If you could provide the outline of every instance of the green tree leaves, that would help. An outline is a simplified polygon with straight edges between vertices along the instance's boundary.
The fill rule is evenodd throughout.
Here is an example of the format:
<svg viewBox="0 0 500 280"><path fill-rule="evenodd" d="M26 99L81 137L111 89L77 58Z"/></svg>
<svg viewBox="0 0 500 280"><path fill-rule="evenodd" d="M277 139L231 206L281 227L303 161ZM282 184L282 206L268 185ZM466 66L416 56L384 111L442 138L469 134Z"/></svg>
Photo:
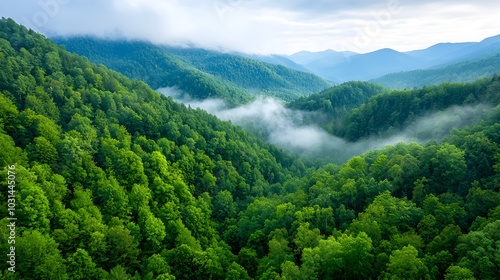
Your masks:
<svg viewBox="0 0 500 280"><path fill-rule="evenodd" d="M352 158L340 166L330 164L323 166L286 154L227 122L223 122L201 110L192 110L156 93L141 82L129 80L118 74L58 48L46 39L3 18L0 22L0 129L0 186L7 188L7 165L16 165L16 253L19 258L17 279L396 279L498 279L500 197L498 191L500 165L498 109L483 123L455 132L442 143L400 144ZM381 126L412 118L406 110L418 112L425 108L449 106L445 97L454 91L453 102L458 102L479 84L482 88L473 97L480 101L484 89L490 101L495 103L499 77L472 85L446 85L375 98L351 113L347 127L331 126L338 132L357 134L362 124ZM365 83L350 83L325 92L331 102L308 100L305 104L331 115L344 115L364 98L381 89ZM8 236L7 219L2 219L1 240ZM8 192L0 194L0 206L6 210ZM201 75L195 88L208 83ZM12 279L2 270L0 278ZM0 244L2 251L10 244ZM349 100L351 89L355 95Z"/></svg>
<svg viewBox="0 0 500 280"><path fill-rule="evenodd" d="M429 273L427 268L422 260L418 258L418 252L413 246L409 245L404 247L400 250L393 251L390 257L390 260L386 274L384 275L384 279L430 279Z"/></svg>

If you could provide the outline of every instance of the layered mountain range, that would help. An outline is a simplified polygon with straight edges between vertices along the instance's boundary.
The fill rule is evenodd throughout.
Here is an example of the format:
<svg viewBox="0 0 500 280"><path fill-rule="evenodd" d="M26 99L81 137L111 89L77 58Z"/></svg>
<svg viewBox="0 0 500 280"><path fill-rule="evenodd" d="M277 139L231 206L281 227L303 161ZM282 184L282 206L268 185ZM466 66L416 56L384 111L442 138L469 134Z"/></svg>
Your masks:
<svg viewBox="0 0 500 280"><path fill-rule="evenodd" d="M331 50L320 52L301 52L288 56L289 59L301 65L313 73L326 79L337 83L354 80L372 80L390 74L403 71L445 69L458 68L465 63L471 64L478 73L474 75L470 75L467 80L471 81L479 76L493 73L498 71L500 66L493 64L494 69L489 69L484 63L480 65L473 64L478 61L493 59L500 51L500 34L478 42L460 43L440 43L425 49L406 52L400 52L390 49L383 49L368 53L360 54L349 52L338 52ZM374 81L380 82L389 86L394 85L382 79ZM451 73L448 77L448 81L456 81ZM410 80L411 78L402 76L401 79ZM460 71L456 71L455 75L460 75ZM462 81L466 77L460 77ZM431 75L431 71L426 75Z"/></svg>

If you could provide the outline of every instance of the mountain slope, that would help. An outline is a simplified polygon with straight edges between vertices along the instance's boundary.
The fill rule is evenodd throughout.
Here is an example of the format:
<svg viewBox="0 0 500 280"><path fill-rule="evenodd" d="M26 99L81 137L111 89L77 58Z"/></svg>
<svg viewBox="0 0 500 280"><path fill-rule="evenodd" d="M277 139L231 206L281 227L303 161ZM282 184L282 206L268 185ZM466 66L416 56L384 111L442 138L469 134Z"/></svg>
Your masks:
<svg viewBox="0 0 500 280"><path fill-rule="evenodd" d="M464 43L445 43L437 44L426 49L407 52L403 53L388 49L383 49L369 53L363 54L355 54L349 53L342 55L343 53L332 51L316 53L301 52L289 57L309 70L317 75L329 80L336 82L344 82L354 80L360 80L365 81L383 76L395 72L441 68L450 65L490 57L500 52L500 35L484 39L480 42ZM320 57L316 61L314 57Z"/></svg>
<svg viewBox="0 0 500 280"><path fill-rule="evenodd" d="M378 77L386 73L409 70L423 67L427 64L424 60L415 58L405 54L389 49L384 49L369 53L352 56L348 61L327 69L329 77L344 81L357 80L367 80Z"/></svg>
<svg viewBox="0 0 500 280"><path fill-rule="evenodd" d="M444 83L438 86L430 86L419 89L400 91L395 91L389 94L379 95L372 97L369 101L358 108L352 110L343 123L343 128L335 132L338 136L344 137L350 141L356 141L362 138L374 135L379 135L384 133L391 129L399 130L403 129L417 118L431 112L442 111L453 106L470 106L479 104L490 106L497 106L500 101L500 95L498 94L500 83L500 76L497 75L492 78L487 78L478 80L472 83L462 84L458 84Z"/></svg>
<svg viewBox="0 0 500 280"><path fill-rule="evenodd" d="M307 72L307 73L311 72L310 70L301 65L282 55L257 55L241 53L235 53L235 55L241 56L267 63L272 64L279 65L302 72Z"/></svg>
<svg viewBox="0 0 500 280"><path fill-rule="evenodd" d="M291 100L300 96L305 96L322 90L331 85L324 80L310 73L298 71L279 65L267 63L246 57L230 54L220 53L203 49L183 48L163 47L170 53L177 55L197 68L220 78L231 82L252 92L259 94L265 93L286 100Z"/></svg>
<svg viewBox="0 0 500 280"><path fill-rule="evenodd" d="M441 43L437 44L425 49L406 52L404 53L418 58L426 59L430 61L440 59L453 53L457 53L458 51L462 50L467 47L474 45L475 43L468 42L466 43Z"/></svg>
<svg viewBox="0 0 500 280"><path fill-rule="evenodd" d="M156 279L401 279L500 279L500 272L496 267L500 242L500 136L500 108L495 109L483 123L454 132L443 144L399 144L352 158L340 166L329 164L317 169L286 155L227 122L223 122L201 110L191 110L154 91L143 82L133 81L114 71L91 63L85 58L69 53L44 37L17 25L12 20L0 19L0 163L0 207L9 210L0 220L0 251L7 253L11 261L0 262L0 279L59 279L63 280ZM483 82L491 97L499 97L498 78ZM438 104L453 94L436 90L428 100ZM454 85L453 92L460 97L470 89L471 85ZM388 106L388 111L400 112L401 108Z"/></svg>
<svg viewBox="0 0 500 280"><path fill-rule="evenodd" d="M460 63L437 68L396 73L388 74L370 81L377 83L396 89L408 89L416 87L421 87L427 85L435 85L446 82L470 82L483 77L490 77L496 74L500 73L500 53L493 56L480 59L472 60Z"/></svg>
<svg viewBox="0 0 500 280"><path fill-rule="evenodd" d="M485 39L477 43L474 43L468 46L457 51L444 56L436 61L435 65L442 65L453 64L463 62L468 60L477 59L488 57L500 52L500 35L496 35Z"/></svg>
<svg viewBox="0 0 500 280"><path fill-rule="evenodd" d="M87 59L58 48L56 44L10 20L2 19L0 25L0 136L1 142L0 157L2 178L15 173L16 225L16 279L108 279L108 275L117 279L129 279L129 274L139 273L150 279L159 276L167 279L222 278L228 273L231 263L218 263L216 271L195 267L183 274L183 265L176 265L180 261L190 263L188 254L214 260L220 257L235 259L228 246L223 244L214 221L234 218L238 207L243 207L250 198L268 193L270 184L280 184L290 172L285 169L292 159L280 151L227 122L223 122L201 110L191 110L154 91L142 82L130 80L118 73L90 63ZM9 280L7 266L5 261L1 266L0 278ZM7 192L0 193L2 207L7 207ZM7 234L4 217L0 236ZM6 252L8 243L2 242L0 248ZM230 268L242 271L241 266L235 264ZM1 187L7 190L7 182L2 180ZM212 208L212 197L219 206Z"/></svg>
<svg viewBox="0 0 500 280"><path fill-rule="evenodd" d="M343 52L339 52L332 50L326 50L319 52L312 52L304 51L293 54L287 57L299 64L304 65L308 65L312 67L315 63L319 63L322 61L331 61L335 63L341 63L344 59L357 54L356 53L347 51Z"/></svg>
<svg viewBox="0 0 500 280"><path fill-rule="evenodd" d="M309 121L324 127L329 131L332 131L335 124L341 118L349 113L353 109L358 107L368 101L372 96L389 92L389 89L379 85L366 82L347 82L333 87L316 94L311 95L307 97L300 98L286 105L290 108L314 113L310 117Z"/></svg>
<svg viewBox="0 0 500 280"><path fill-rule="evenodd" d="M132 78L143 80L154 88L171 87L175 86L197 99L214 98L221 98L233 105L244 103L256 95L270 95L289 100L301 95L306 95L320 90L328 86L327 82L311 74L296 71L280 66L269 64L238 56L199 49L188 49L157 46L142 42L109 41L92 38L72 38L64 39L60 38L55 40L70 50L86 56L93 62L102 63L111 68L119 71Z"/></svg>
<svg viewBox="0 0 500 280"><path fill-rule="evenodd" d="M320 52L308 52L304 51L289 56L290 59L299 64L318 76L323 77L333 82L339 83L340 82L336 77L332 77L327 74L329 70L333 65L337 65L348 61L350 57L356 55L356 53L350 52L338 52L331 50L328 50Z"/></svg>
<svg viewBox="0 0 500 280"><path fill-rule="evenodd" d="M378 77L384 74L394 72L414 69L427 66L425 59L418 58L389 49L383 49L371 53L363 54L345 55L341 53L335 53L335 57L329 55L322 59L303 64L303 66L309 69L314 73L329 80L337 82L341 82L357 80L367 80Z"/></svg>
<svg viewBox="0 0 500 280"><path fill-rule="evenodd" d="M64 45L67 50L75 52L87 57L91 61L99 64L103 64L110 68L120 72L131 78L144 81L154 89L169 87L175 87L195 99L218 98L224 99L228 104L233 105L242 104L247 102L253 98L251 94L237 86L196 68L179 58L149 43L134 41L109 41L83 37L78 38L66 39L60 38L55 41L60 44Z"/></svg>

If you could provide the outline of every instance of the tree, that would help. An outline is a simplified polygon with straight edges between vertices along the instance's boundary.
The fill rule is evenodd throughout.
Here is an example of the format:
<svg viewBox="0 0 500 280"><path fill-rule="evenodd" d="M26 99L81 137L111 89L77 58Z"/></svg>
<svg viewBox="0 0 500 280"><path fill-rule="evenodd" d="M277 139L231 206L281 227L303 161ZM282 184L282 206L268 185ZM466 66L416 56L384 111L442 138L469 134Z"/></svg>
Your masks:
<svg viewBox="0 0 500 280"><path fill-rule="evenodd" d="M314 248L307 248L302 251L302 265L301 269L304 275L310 275L313 279L317 276L317 279L330 279L340 275L343 267L343 260L341 256L341 252L342 248L341 245L334 237L330 236L328 239L319 241L319 245Z"/></svg>
<svg viewBox="0 0 500 280"><path fill-rule="evenodd" d="M228 268L225 278L227 280L249 280L251 279L248 275L247 271L241 266L235 262L233 262Z"/></svg>
<svg viewBox="0 0 500 280"><path fill-rule="evenodd" d="M274 238L269 241L269 255L268 255L270 259L276 267L280 267L282 263L283 263L288 260L293 260L292 253L291 255L291 250L288 245L289 243L288 241L282 238Z"/></svg>
<svg viewBox="0 0 500 280"><path fill-rule="evenodd" d="M420 209L410 202L392 197L390 193L387 191L376 197L372 203L367 207L365 211L359 214L357 220L351 224L351 230L354 232L361 232L366 229L370 229L366 231L376 245L381 238L386 240L389 236L399 232L403 232L415 227L422 214Z"/></svg>
<svg viewBox="0 0 500 280"><path fill-rule="evenodd" d="M107 180L100 180L97 184L99 188L96 193L96 203L101 207L103 214L107 216L107 221L112 217L118 217L124 219L130 214L131 210L129 204L129 198L125 190L117 181L114 177L111 177Z"/></svg>
<svg viewBox="0 0 500 280"><path fill-rule="evenodd" d="M19 226L27 229L36 230L46 234L49 230L51 213L50 212L49 202L43 191L36 183L36 175L20 166L16 167L16 168L16 175L18 179L16 188L17 192L17 199L19 204L17 210L17 217L19 220Z"/></svg>
<svg viewBox="0 0 500 280"><path fill-rule="evenodd" d="M456 146L445 143L439 147L431 161L432 174L429 180L433 187L433 189L438 195L447 191L460 194L463 193L462 187L462 183L465 177L467 166L465 160L465 152L457 148Z"/></svg>
<svg viewBox="0 0 500 280"><path fill-rule="evenodd" d="M255 278L255 274L257 270L258 266L258 260L256 251L253 249L246 248L242 248L239 253L237 257L237 263L244 267L248 274L251 278Z"/></svg>
<svg viewBox="0 0 500 280"><path fill-rule="evenodd" d="M29 279L35 276L35 279L67 279L66 268L64 264L64 260L60 254L60 252L57 248L57 243L52 238L45 236L37 230L25 231L22 237L16 238L16 260L20 260L16 264L16 271L22 278Z"/></svg>
<svg viewBox="0 0 500 280"><path fill-rule="evenodd" d="M321 238L319 229L310 229L310 227L309 223L303 223L305 224L301 224L297 230L297 233L295 238L294 241L300 250L302 250L305 248L313 248L319 245L319 241Z"/></svg>
<svg viewBox="0 0 500 280"><path fill-rule="evenodd" d="M218 221L221 222L228 218L233 218L236 214L237 209L235 203L234 203L232 194L228 191L224 190L219 192L218 192L214 199L213 204L213 214Z"/></svg>
<svg viewBox="0 0 500 280"><path fill-rule="evenodd" d="M199 277L204 273L200 270L203 268L199 265L198 261L202 254L202 253L195 251L186 245L183 244L175 248L166 252L166 259L169 265L172 269L172 273L176 278L178 280L187 279L204 279Z"/></svg>
<svg viewBox="0 0 500 280"><path fill-rule="evenodd" d="M3 128L1 123L0 125L0 163L3 167L14 164L24 164L28 162L26 154L22 149L16 146L14 141L10 135L4 134Z"/></svg>
<svg viewBox="0 0 500 280"><path fill-rule="evenodd" d="M152 194L150 189L145 186L136 184L134 184L131 190L128 194L129 197L128 202L129 200L129 205L134 213L137 215L138 213L140 208L148 206L149 202L152 201Z"/></svg>
<svg viewBox="0 0 500 280"><path fill-rule="evenodd" d="M167 262L164 257L158 254L153 254L148 258L146 267L146 271L149 273L150 272L154 274L152 275L161 275L166 273L170 273L170 267L169 267Z"/></svg>
<svg viewBox="0 0 500 280"><path fill-rule="evenodd" d="M68 278L77 280L84 279L101 279L103 273L97 269L96 264L92 260L88 253L83 249L78 248L76 252L67 258L67 264Z"/></svg>
<svg viewBox="0 0 500 280"><path fill-rule="evenodd" d="M390 261L387 267L387 270L384 274L383 279L430 279L429 272L427 268L422 260L418 258L418 252L413 246L409 245L404 247L400 250L396 250L392 252L390 257Z"/></svg>
<svg viewBox="0 0 500 280"><path fill-rule="evenodd" d="M473 231L466 235L460 238L460 243L457 247L457 251L460 257L459 266L471 270L478 279L496 279L500 277L500 271L497 266L500 262L499 256L500 234L500 220L498 220L488 224L481 231Z"/></svg>
<svg viewBox="0 0 500 280"><path fill-rule="evenodd" d="M26 109L18 115L18 119L20 126L16 129L15 133L16 137L15 138L23 148L29 143L36 137L43 137L49 141L52 145L56 146L60 140L61 132L61 128L52 120L43 115L39 115L30 109Z"/></svg>
<svg viewBox="0 0 500 280"><path fill-rule="evenodd" d="M445 280L474 280L476 279L473 274L469 269L458 266L451 266L446 270Z"/></svg>
<svg viewBox="0 0 500 280"><path fill-rule="evenodd" d="M57 151L55 147L47 140L41 136L34 138L32 143L28 144L26 150L28 151L28 155L31 161L36 161L43 164L49 164L49 165L54 163L58 157Z"/></svg>
<svg viewBox="0 0 500 280"><path fill-rule="evenodd" d="M142 230L142 236L144 237L145 241L144 247L146 252L151 253L156 253L161 247L162 242L166 235L165 227L162 221L154 216L151 212L149 208L142 207L139 211L139 219L138 223Z"/></svg>
<svg viewBox="0 0 500 280"><path fill-rule="evenodd" d="M450 224L443 229L439 235L435 236L431 242L427 246L427 253L437 253L441 251L446 251L453 252L456 246L458 245L460 236L462 236L461 230L458 226Z"/></svg>
<svg viewBox="0 0 500 280"><path fill-rule="evenodd" d="M114 267L118 265L122 265L126 266L128 270L136 267L138 261L137 258L141 252L138 248L138 241L134 239L131 235L129 230L122 226L113 226L115 227L110 227L107 233L107 238L108 250L107 254L108 260L106 263L108 269Z"/></svg>
<svg viewBox="0 0 500 280"><path fill-rule="evenodd" d="M110 270L110 272L107 278L109 280L127 280L131 279L131 277L122 266L119 265Z"/></svg>
<svg viewBox="0 0 500 280"><path fill-rule="evenodd" d="M54 204L65 200L69 192L66 181L62 175L53 173L53 172L49 165L43 164L45 165L36 165L32 166L31 170L36 177L36 182L40 187L43 191L49 202L49 206L51 207L51 211L54 212Z"/></svg>
<svg viewBox="0 0 500 280"><path fill-rule="evenodd" d="M372 253L372 242L366 233L361 233L355 237L351 235L342 235L337 239L341 245L340 256L342 259L344 279L368 279L372 273L372 265L374 258Z"/></svg>
<svg viewBox="0 0 500 280"><path fill-rule="evenodd" d="M294 263L290 261L285 261L281 266L281 271L282 271L281 275L281 279L283 280L302 279L302 276L299 267Z"/></svg>

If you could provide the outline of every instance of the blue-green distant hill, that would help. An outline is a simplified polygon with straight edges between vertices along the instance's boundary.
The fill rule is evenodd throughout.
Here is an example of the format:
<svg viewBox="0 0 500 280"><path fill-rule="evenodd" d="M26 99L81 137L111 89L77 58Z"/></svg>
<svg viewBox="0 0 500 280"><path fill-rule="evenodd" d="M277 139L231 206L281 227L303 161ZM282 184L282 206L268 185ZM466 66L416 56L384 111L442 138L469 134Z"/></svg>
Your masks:
<svg viewBox="0 0 500 280"><path fill-rule="evenodd" d="M56 42L71 51L87 57L93 62L103 64L132 78L145 81L153 88L175 87L195 99L219 98L224 100L231 105L246 103L257 95L266 95L288 100L318 92L330 86L329 82L312 74L291 69L281 65L272 64L236 55L195 48L180 48L159 46L144 42L119 40L115 41L84 37L75 37L71 38L56 38Z"/></svg>

